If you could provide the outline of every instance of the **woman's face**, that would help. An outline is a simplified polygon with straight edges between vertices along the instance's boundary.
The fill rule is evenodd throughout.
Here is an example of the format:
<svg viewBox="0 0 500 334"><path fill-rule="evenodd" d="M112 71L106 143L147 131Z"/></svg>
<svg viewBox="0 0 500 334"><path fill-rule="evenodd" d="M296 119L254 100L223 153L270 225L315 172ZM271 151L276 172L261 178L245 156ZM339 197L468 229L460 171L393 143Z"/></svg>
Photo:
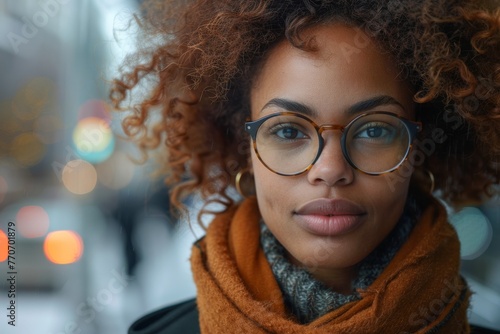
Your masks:
<svg viewBox="0 0 500 334"><path fill-rule="evenodd" d="M401 216L407 195L409 179L398 176L398 182L391 182L387 175L372 176L353 169L343 157L340 142L341 131L332 130L322 133L325 145L319 158L309 171L297 176L281 176L272 172L263 165L253 150L251 156L259 207L265 223L286 250L292 261L305 266L314 274L322 275L352 268L370 253L388 234ZM283 42L270 51L256 79L251 92L252 121L270 114L283 111L305 112L317 125L328 124L345 125L359 114L371 111L388 111L409 119L413 118L412 94L408 84L398 79L398 72L389 55L383 53L358 29L336 24L317 27L308 31L306 35L314 35L318 48L317 52L307 52L294 48L287 42ZM294 103L269 103L274 99L286 100Z"/></svg>

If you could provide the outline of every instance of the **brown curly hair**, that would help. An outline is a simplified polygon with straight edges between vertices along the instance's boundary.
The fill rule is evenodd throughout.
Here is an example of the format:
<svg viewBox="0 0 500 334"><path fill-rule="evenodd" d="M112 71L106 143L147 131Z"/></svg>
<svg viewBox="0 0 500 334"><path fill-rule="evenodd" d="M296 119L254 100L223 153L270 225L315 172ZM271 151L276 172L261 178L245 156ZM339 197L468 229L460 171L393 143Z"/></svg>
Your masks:
<svg viewBox="0 0 500 334"><path fill-rule="evenodd" d="M296 47L308 49L309 43L301 38L301 32L314 25L334 20L346 23L361 29L375 40L396 59L401 72L415 88L418 116L425 126L421 139L431 138L435 128L443 132L447 140L435 146L420 169L429 169L436 177L436 189L442 191L443 198L453 203L480 201L492 194L492 185L499 184L500 129L500 11L497 4L454 0L185 0L146 0L137 21L142 30L141 49L124 63L119 79L114 80L110 96L116 108L128 112L122 124L125 131L145 152L154 149L166 150L164 166L168 173L168 182L174 185L170 200L178 207L184 195L197 190L207 202L216 201L227 207L233 203L229 190L238 171L248 166L249 144L242 131L244 119L249 115L249 90L258 67L270 49L286 38ZM147 84L148 95L143 96L131 107L124 106L125 101L136 96L135 92L143 84Z"/></svg>

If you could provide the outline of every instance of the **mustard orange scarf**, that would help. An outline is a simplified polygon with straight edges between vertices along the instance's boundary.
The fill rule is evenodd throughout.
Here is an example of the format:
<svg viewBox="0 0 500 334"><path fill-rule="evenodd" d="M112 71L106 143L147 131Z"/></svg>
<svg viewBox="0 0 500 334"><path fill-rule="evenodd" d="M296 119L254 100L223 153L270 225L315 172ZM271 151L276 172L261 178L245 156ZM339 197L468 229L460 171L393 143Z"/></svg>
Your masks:
<svg viewBox="0 0 500 334"><path fill-rule="evenodd" d="M204 238L193 247L191 262L197 293L200 326L202 334L243 333L445 333L470 333L466 314L469 303L470 293L466 284L459 274L459 243L456 233L448 222L444 208L435 200L426 208L409 238L379 277L366 290L360 291L361 299L347 304L307 324L298 324L286 311L280 290L260 245L260 215L255 197L250 199L218 216L210 225Z"/></svg>

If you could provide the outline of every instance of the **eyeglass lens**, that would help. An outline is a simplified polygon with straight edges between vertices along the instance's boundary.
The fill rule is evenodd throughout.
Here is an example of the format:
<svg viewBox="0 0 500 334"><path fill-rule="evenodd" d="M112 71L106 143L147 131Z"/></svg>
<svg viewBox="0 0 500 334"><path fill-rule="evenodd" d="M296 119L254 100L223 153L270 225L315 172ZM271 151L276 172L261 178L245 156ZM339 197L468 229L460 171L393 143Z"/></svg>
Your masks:
<svg viewBox="0 0 500 334"><path fill-rule="evenodd" d="M409 131L403 121L396 116L385 114L368 114L354 120L344 131L343 136L344 154L349 163L354 167L368 173L382 173L393 169L399 165L407 155L410 144L410 136ZM305 170L314 162L320 153L322 142L321 135L311 121L304 118L292 115L278 115L268 119L261 124L256 136L256 150L262 162L269 168L278 173L291 175L299 173Z"/></svg>

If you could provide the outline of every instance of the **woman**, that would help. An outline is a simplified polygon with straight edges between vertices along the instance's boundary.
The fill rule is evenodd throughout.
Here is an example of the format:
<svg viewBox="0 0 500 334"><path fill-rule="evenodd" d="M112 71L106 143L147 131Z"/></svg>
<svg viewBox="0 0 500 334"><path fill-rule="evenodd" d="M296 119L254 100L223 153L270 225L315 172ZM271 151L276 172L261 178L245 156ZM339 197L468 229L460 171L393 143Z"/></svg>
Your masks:
<svg viewBox="0 0 500 334"><path fill-rule="evenodd" d="M184 195L197 192L206 203L202 213L215 214L205 236L193 246L191 261L198 298L157 312L133 324L130 333L413 333L469 333L467 315L470 291L459 273L459 242L444 209L431 194L436 192L455 207L486 200L499 180L500 65L500 13L497 8L472 1L316 1L310 0L242 1L182 1L147 0L140 24L150 41L122 77L115 81L111 96L118 108L141 83L150 82L150 91L124 120L124 129L144 150L164 148L169 182L175 185L170 199L178 208ZM235 200L233 189L237 188L245 199Z"/></svg>

